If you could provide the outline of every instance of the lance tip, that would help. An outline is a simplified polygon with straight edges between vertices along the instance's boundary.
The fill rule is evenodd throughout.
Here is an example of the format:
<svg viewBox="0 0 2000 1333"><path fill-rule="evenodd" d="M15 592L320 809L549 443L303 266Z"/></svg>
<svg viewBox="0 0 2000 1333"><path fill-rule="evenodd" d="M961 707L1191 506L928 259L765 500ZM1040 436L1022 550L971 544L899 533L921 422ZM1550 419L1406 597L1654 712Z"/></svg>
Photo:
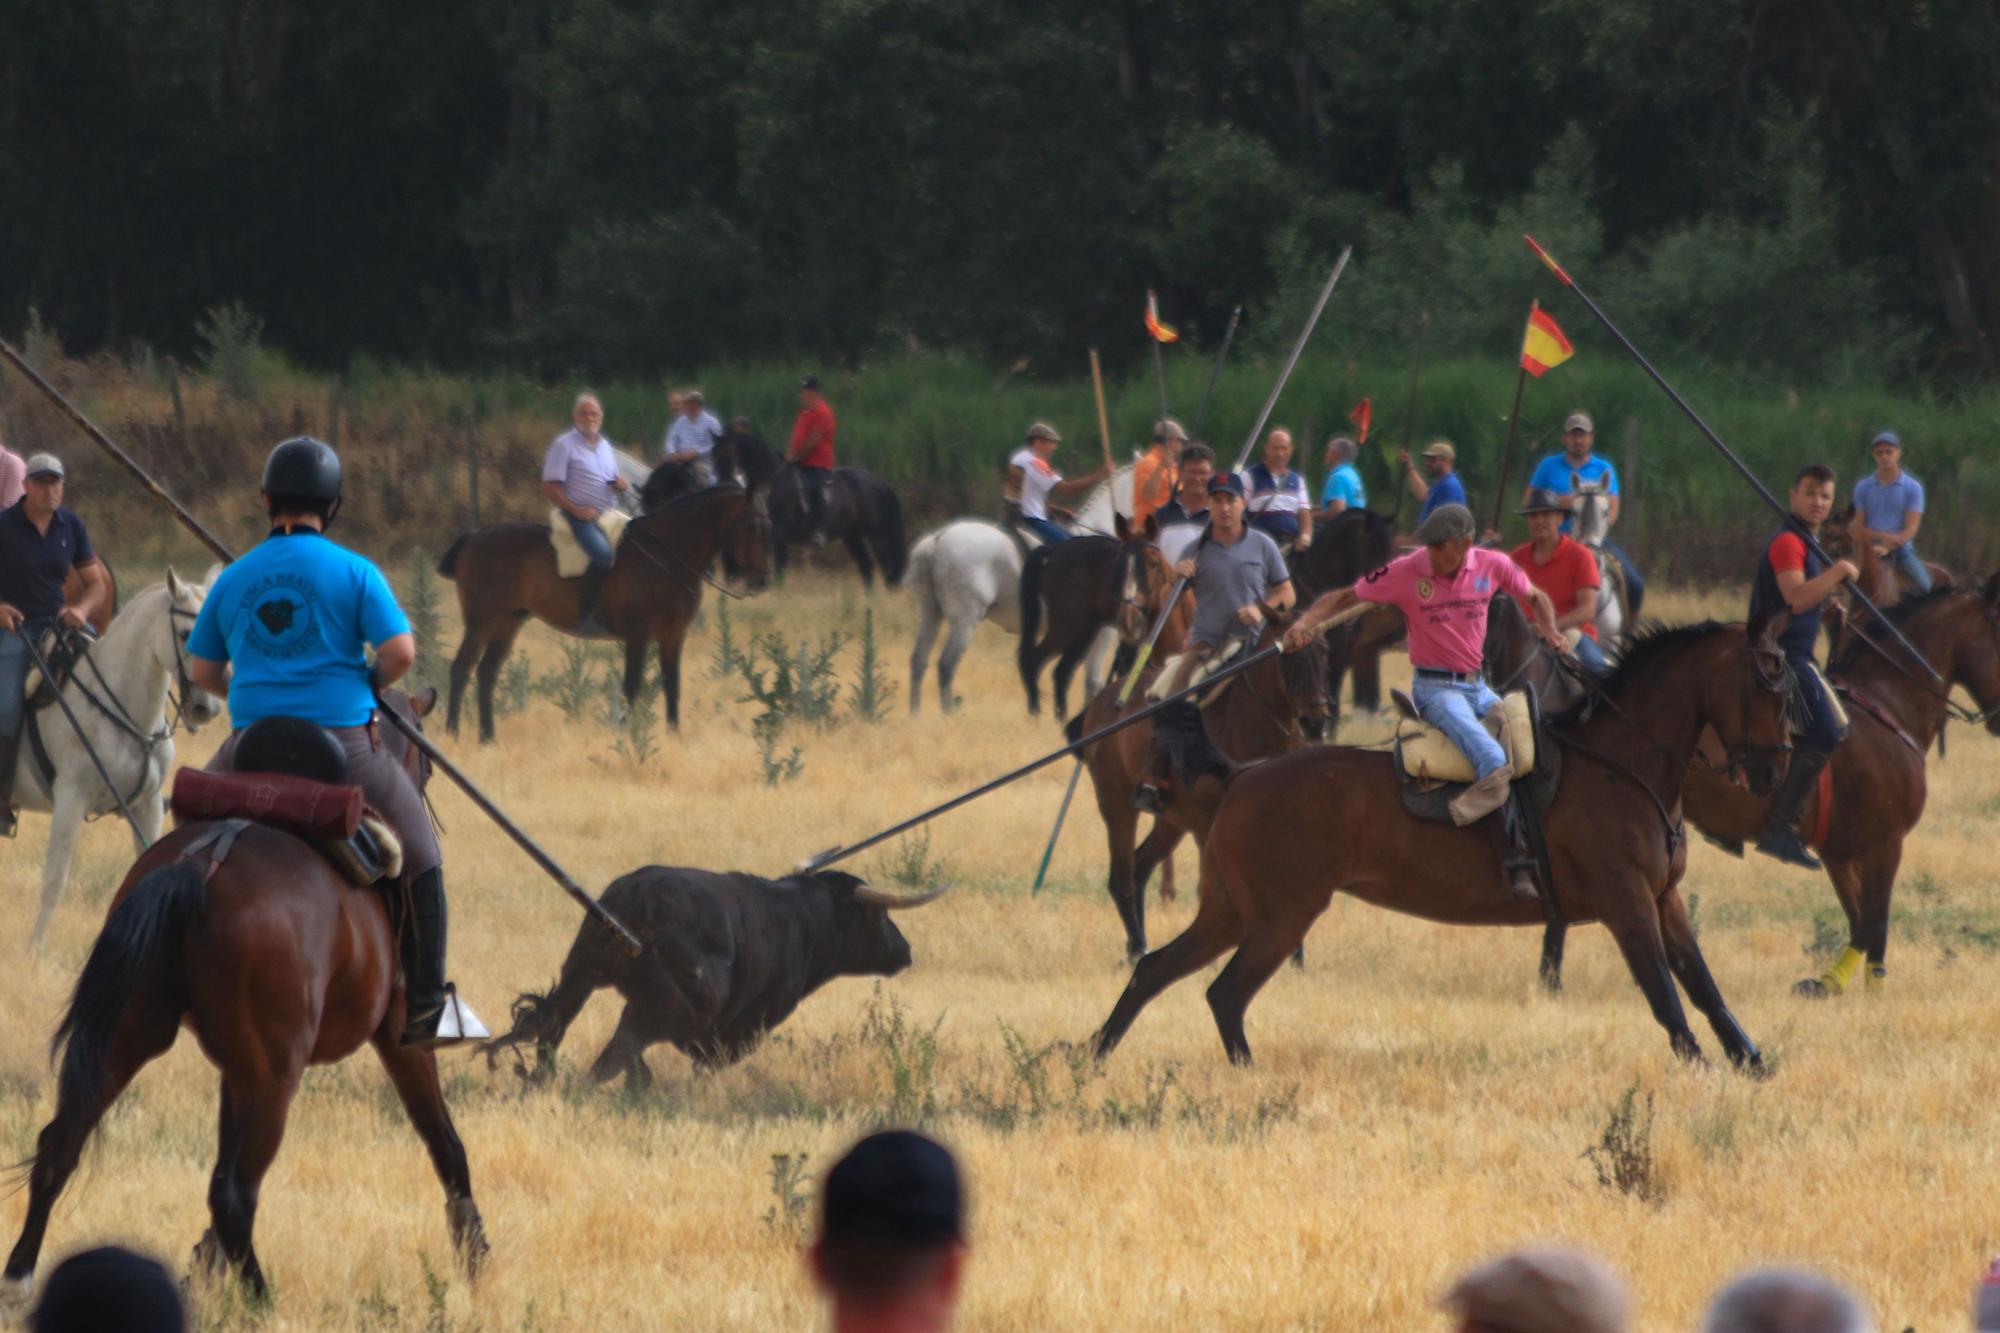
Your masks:
<svg viewBox="0 0 2000 1333"><path fill-rule="evenodd" d="M1524 241L1541 261L1566 285L1574 286L1572 279L1545 248L1540 245L1531 235L1524 234Z"/></svg>

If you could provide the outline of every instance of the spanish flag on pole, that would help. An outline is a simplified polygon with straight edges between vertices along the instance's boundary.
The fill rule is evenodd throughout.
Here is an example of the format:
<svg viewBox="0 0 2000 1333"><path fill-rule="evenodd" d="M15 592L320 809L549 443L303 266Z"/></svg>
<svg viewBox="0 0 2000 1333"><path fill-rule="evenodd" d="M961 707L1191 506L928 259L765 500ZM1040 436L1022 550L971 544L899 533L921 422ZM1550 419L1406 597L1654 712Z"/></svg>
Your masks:
<svg viewBox="0 0 2000 1333"><path fill-rule="evenodd" d="M1524 335L1520 364L1523 370L1537 378L1574 355L1572 344L1550 315L1540 310L1537 301L1532 303Z"/></svg>
<svg viewBox="0 0 2000 1333"><path fill-rule="evenodd" d="M1156 341L1163 344L1176 342L1180 336L1177 330L1161 321L1159 315L1156 294L1149 288L1147 295L1147 304L1144 319L1147 330Z"/></svg>

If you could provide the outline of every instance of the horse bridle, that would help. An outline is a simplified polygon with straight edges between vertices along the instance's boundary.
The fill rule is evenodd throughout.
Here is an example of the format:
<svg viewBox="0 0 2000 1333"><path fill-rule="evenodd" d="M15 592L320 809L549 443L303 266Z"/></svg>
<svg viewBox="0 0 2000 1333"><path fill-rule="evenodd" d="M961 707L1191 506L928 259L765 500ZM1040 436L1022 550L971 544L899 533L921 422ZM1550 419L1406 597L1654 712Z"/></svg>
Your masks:
<svg viewBox="0 0 2000 1333"><path fill-rule="evenodd" d="M659 549L683 573L713 588L723 596L737 600L745 599L747 594L734 591L704 570L694 568L670 547L660 544ZM670 573L675 572L641 542L654 542L652 535L642 530L634 532L629 526L626 535L635 550L660 568ZM746 491L752 506L752 522L764 525L764 537L768 538L770 523L768 510L762 497Z"/></svg>
<svg viewBox="0 0 2000 1333"><path fill-rule="evenodd" d="M1949 718L1971 725L1983 725L2000 713L2000 703L1975 711L1967 708L1952 697L1948 686L1942 690L1920 677L1879 642L1872 638L1850 618L1845 629L1923 692L1941 703ZM1985 603L1982 598L1981 612L1997 655L2000 655L2000 607Z"/></svg>

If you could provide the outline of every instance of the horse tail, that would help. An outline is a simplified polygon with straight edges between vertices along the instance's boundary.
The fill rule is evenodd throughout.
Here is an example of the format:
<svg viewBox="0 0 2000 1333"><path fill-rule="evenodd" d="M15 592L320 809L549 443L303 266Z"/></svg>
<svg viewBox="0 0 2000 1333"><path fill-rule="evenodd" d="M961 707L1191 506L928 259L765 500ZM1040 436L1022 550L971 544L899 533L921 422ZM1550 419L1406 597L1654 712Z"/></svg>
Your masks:
<svg viewBox="0 0 2000 1333"><path fill-rule="evenodd" d="M910 551L907 563L906 576L911 594L922 615L942 614L943 610L937 596L933 574L933 567L943 529L922 538Z"/></svg>
<svg viewBox="0 0 2000 1333"><path fill-rule="evenodd" d="M192 862L178 861L148 872L110 914L83 966L68 1007L51 1041L51 1060L59 1058L58 1105L87 1114L101 1106L111 1049L126 1012L147 980L164 981L177 1013L186 1003L179 937L202 915L206 901L204 870Z"/></svg>
<svg viewBox="0 0 2000 1333"><path fill-rule="evenodd" d="M455 578L456 566L461 550L473 534L468 533L458 536L447 549L438 563L437 572L445 578Z"/></svg>
<svg viewBox="0 0 2000 1333"><path fill-rule="evenodd" d="M908 546L900 502L894 490L878 480L877 511L876 521L872 526L872 543L886 585L893 587L901 584L908 565Z"/></svg>
<svg viewBox="0 0 2000 1333"><path fill-rule="evenodd" d="M1028 688L1031 701L1036 693L1036 682L1041 660L1037 639L1041 628L1042 608L1040 589L1044 566L1054 546L1042 546L1029 553L1024 563L1020 583L1020 631L1017 649L1017 661L1022 680Z"/></svg>

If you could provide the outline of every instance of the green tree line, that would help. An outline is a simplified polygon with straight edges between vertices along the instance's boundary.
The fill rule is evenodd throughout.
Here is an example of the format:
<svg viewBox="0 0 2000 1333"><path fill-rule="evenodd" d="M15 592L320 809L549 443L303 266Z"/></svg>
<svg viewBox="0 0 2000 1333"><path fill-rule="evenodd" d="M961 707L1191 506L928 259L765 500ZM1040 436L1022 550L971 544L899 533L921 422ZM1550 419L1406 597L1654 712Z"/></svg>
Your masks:
<svg viewBox="0 0 2000 1333"><path fill-rule="evenodd" d="M1487 350L1510 334L1538 280L1517 233L1534 229L1674 359L1819 382L1918 377L1947 385L1994 372L1988 331L2000 315L2000 11L1988 0L1692 0L1669 6L1638 0L1119 0L1094 8L1030 0L442 0L436 4L72 0L10 8L0 48L0 327L21 328L34 308L78 351L194 353L197 318L230 307L263 320L268 342L305 366L341 372L358 360L534 374L651 377L729 359L848 365L921 347L1067 374L1085 344L1136 359L1133 329L1148 285L1196 345L1211 345L1238 302L1252 346L1282 346L1331 255L1351 241L1358 257L1335 317L1349 345L1404 355L1424 313L1432 355Z"/></svg>

